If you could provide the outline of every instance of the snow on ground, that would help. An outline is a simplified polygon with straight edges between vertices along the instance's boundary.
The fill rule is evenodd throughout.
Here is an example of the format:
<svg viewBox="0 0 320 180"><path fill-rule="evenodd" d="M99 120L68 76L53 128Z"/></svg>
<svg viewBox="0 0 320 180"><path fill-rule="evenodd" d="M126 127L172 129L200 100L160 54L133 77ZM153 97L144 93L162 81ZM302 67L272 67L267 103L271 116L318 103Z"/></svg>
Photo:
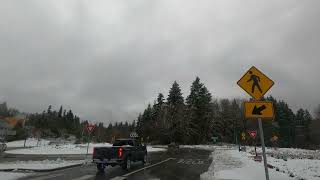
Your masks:
<svg viewBox="0 0 320 180"><path fill-rule="evenodd" d="M236 146L228 145L221 146L207 145L192 145L190 146L186 145L180 147L187 148L204 149L214 151L212 154L213 161L207 172L201 175L201 178L205 180L210 179L264 179L264 169L263 162L257 162L253 161L252 157L254 154L254 147L247 146L247 153L238 151ZM279 180L286 179L294 179L289 177L291 174L295 179L316 180L320 180L320 150L311 150L287 148L267 148L267 160L269 164L275 167L274 169L269 169L271 179ZM257 148L258 155L262 152L261 148Z"/></svg>
<svg viewBox="0 0 320 180"><path fill-rule="evenodd" d="M294 176L298 179L306 179L311 180L316 179L320 180L320 154L319 150L306 150L302 149L284 148L276 148L278 149L271 148L267 148L267 159L268 163L276 168L280 171L290 175ZM249 153L254 155L254 149L251 147L249 147ZM262 151L260 147L257 150L258 154L261 154Z"/></svg>
<svg viewBox="0 0 320 180"><path fill-rule="evenodd" d="M71 161L66 161L58 158L57 160L52 160L34 161L22 161L8 162L4 162L0 163L0 170L9 169L19 169L38 170L45 170L59 168L74 165L79 164L83 164L84 162L84 160Z"/></svg>
<svg viewBox="0 0 320 180"><path fill-rule="evenodd" d="M22 173L10 172L0 172L0 174L1 180L15 180L19 178L25 177L26 176L31 174Z"/></svg>
<svg viewBox="0 0 320 180"><path fill-rule="evenodd" d="M6 151L6 153L15 154L24 154L41 155L45 155L64 154L86 154L87 150L87 144L67 144L63 145L52 145L36 147L25 149L18 149L14 150ZM89 149L89 154L93 154L93 148L96 147L110 147L113 145L108 143L104 143L92 144L90 142ZM148 146L147 148L148 152L166 151L166 149L162 148L155 148Z"/></svg>
<svg viewBox="0 0 320 180"><path fill-rule="evenodd" d="M51 145L36 147L25 149L18 149L14 150L6 151L6 153L15 154L20 154L45 155L64 154L86 154L87 150L87 144L65 144L63 145ZM93 152L93 148L96 147L111 147L112 145L108 143L104 143L94 144L90 143L89 148L89 153L92 154Z"/></svg>
<svg viewBox="0 0 320 180"><path fill-rule="evenodd" d="M268 155L272 157L278 158L284 159L282 158L299 159L316 159L320 160L320 150L308 150L304 149L288 148L267 148L266 151L267 155ZM247 145L247 150L251 152L252 154L254 151L254 147L248 146ZM258 153L262 153L261 147L260 149L258 146L257 151Z"/></svg>
<svg viewBox="0 0 320 180"><path fill-rule="evenodd" d="M234 145L230 144L227 144L219 146L215 145L181 145L178 147L183 148L199 149L212 151L217 147L221 148L220 149L224 148L228 149L232 147L234 147Z"/></svg>
<svg viewBox="0 0 320 180"><path fill-rule="evenodd" d="M38 139L34 138L28 138L26 142L26 147L34 147L38 145L38 146L42 146L47 145L51 142L50 141L42 139L41 138L39 142L38 143ZM24 147L24 142L26 141L22 140L17 140L19 141L14 141L6 143L7 147L11 148L15 148Z"/></svg>
<svg viewBox="0 0 320 180"><path fill-rule="evenodd" d="M240 152L234 148L229 148L228 150L225 148L220 149L217 146L212 154L213 161L207 172L203 173L201 176L201 180L211 180L226 179L249 180L265 179L265 175L264 170L263 163L254 161L250 158L249 158L247 153ZM286 174L278 172L273 169L269 169L270 179L277 180L288 180L292 179Z"/></svg>
<svg viewBox="0 0 320 180"><path fill-rule="evenodd" d="M147 146L147 152L161 152L166 151L168 150L164 148L160 148L156 147L158 148L155 147Z"/></svg>

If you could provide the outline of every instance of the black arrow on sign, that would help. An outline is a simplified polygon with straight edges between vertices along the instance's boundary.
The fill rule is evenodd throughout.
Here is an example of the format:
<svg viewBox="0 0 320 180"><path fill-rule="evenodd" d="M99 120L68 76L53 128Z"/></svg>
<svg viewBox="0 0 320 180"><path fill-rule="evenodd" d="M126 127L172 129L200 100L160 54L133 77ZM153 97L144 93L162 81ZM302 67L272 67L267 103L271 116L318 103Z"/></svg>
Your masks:
<svg viewBox="0 0 320 180"><path fill-rule="evenodd" d="M262 111L266 109L266 107L267 106L263 105L259 107L255 106L252 112L252 115L262 115Z"/></svg>

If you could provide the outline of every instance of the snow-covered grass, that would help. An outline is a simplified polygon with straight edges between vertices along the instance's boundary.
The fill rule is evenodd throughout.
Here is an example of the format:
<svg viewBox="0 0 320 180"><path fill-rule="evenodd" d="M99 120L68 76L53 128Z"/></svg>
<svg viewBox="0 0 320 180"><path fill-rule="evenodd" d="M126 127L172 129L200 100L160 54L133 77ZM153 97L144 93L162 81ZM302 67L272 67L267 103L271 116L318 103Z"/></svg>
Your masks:
<svg viewBox="0 0 320 180"><path fill-rule="evenodd" d="M0 170L11 169L19 169L38 170L45 170L59 168L73 165L86 163L85 162L84 160L71 161L67 161L60 159L56 159L58 160L52 160L34 161L22 161L8 162L4 162L0 163Z"/></svg>
<svg viewBox="0 0 320 180"><path fill-rule="evenodd" d="M282 159L278 159L270 157L267 158L269 164L273 165L276 168L280 171L284 172L297 178L298 179L304 179L309 180L316 179L320 180L320 160L300 159L289 159L286 161Z"/></svg>
<svg viewBox="0 0 320 180"><path fill-rule="evenodd" d="M217 147L212 154L213 161L208 170L208 171L202 174L201 177L202 180L228 179L246 180L250 180L265 179L265 175L264 170L263 163L256 162L247 156L247 153L239 152L236 150L231 148L228 150L225 148L220 149ZM272 169L269 170L270 179L279 180L288 180L292 179L287 175L276 171Z"/></svg>
<svg viewBox="0 0 320 180"><path fill-rule="evenodd" d="M26 177L24 176L30 175L30 174L14 172L0 172L0 174L1 180L15 180L19 178Z"/></svg>
<svg viewBox="0 0 320 180"><path fill-rule="evenodd" d="M168 149L155 147L147 146L147 151L150 152L159 152L168 151L166 150Z"/></svg>
<svg viewBox="0 0 320 180"><path fill-rule="evenodd" d="M255 162L252 157L254 154L254 147L247 146L247 152L239 152L236 145L232 145L217 146L213 145L192 145L190 146L180 146L184 148L191 148L209 150L213 151L212 155L213 161L207 172L201 175L201 179L207 180L216 179L235 179L239 180L244 179L248 180L253 179L263 179L265 178L263 162ZM294 179L317 180L320 180L320 154L319 150L311 150L287 148L267 148L267 159L269 164L275 167L274 169L269 169L270 179L282 180L287 179L293 179L289 176L294 176ZM257 148L258 155L262 152L261 148Z"/></svg>
<svg viewBox="0 0 320 180"><path fill-rule="evenodd" d="M267 160L269 164L273 166L280 171L293 176L299 179L320 179L320 154L319 150L307 150L303 149L283 148L276 148L278 149L271 148L267 148ZM251 147L248 148L250 154L254 154L254 149ZM256 152L261 153L261 148L258 148Z"/></svg>
<svg viewBox="0 0 320 180"><path fill-rule="evenodd" d="M63 145L51 145L36 147L25 149L18 149L14 150L6 151L6 153L15 154L23 154L42 155L46 155L65 154L86 154L87 150L87 144L67 144ZM89 148L89 154L93 154L93 148L96 147L111 147L112 145L113 144L105 143L99 143L95 144L90 143ZM166 151L166 149L162 148L155 148L148 146L147 148L148 152Z"/></svg>
<svg viewBox="0 0 320 180"><path fill-rule="evenodd" d="M87 150L87 144L65 144L63 145L52 145L42 146L25 149L18 149L14 150L6 151L6 153L15 154L20 154L45 155L64 154L86 154ZM112 145L108 143L104 143L94 144L90 143L89 148L89 154L92 154L93 152L93 148L96 147L111 147Z"/></svg>
<svg viewBox="0 0 320 180"><path fill-rule="evenodd" d="M235 145L227 144L229 145L223 145L219 146L215 145L181 145L178 147L183 148L187 148L196 149L207 150L212 151L217 147L219 147L221 150L222 148L229 149L235 147Z"/></svg>
<svg viewBox="0 0 320 180"><path fill-rule="evenodd" d="M38 139L34 138L28 138L26 142L26 147L36 147L37 145L40 146L44 146L49 144L50 142L50 141L42 139L41 138L39 142L38 143ZM24 142L26 141L22 140L17 140L19 141L14 141L6 143L7 145L7 147L12 148L20 148L24 147Z"/></svg>
<svg viewBox="0 0 320 180"><path fill-rule="evenodd" d="M316 159L320 160L320 150L309 150L305 149L287 148L276 148L278 149L272 148L267 148L266 152L268 153L266 154L272 157L279 158L302 159ZM262 152L261 148L258 148L257 151L261 153ZM252 147L249 148L253 153L254 149L253 147Z"/></svg>

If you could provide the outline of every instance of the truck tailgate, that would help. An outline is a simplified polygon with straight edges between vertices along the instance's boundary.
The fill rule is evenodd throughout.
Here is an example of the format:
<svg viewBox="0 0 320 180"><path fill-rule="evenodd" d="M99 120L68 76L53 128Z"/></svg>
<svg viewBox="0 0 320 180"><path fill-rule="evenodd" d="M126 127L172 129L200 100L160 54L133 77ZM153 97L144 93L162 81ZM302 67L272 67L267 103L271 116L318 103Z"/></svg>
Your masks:
<svg viewBox="0 0 320 180"><path fill-rule="evenodd" d="M95 152L93 156L93 159L119 159L118 153L118 149L121 147L96 147L95 150Z"/></svg>

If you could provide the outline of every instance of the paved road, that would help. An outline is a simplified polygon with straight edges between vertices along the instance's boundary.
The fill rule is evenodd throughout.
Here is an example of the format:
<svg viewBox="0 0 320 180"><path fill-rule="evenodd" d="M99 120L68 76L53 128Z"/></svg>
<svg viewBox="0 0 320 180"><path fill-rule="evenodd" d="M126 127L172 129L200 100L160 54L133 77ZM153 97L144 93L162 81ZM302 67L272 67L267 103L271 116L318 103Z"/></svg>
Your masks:
<svg viewBox="0 0 320 180"><path fill-rule="evenodd" d="M198 180L201 174L207 170L211 163L210 152L202 150L182 149L179 153L173 154L165 152L157 153L153 153L149 155L149 164L144 166L139 162L135 163L130 171L125 171L118 167L107 167L105 173L97 173L96 167L92 164L74 168L67 169L46 173L35 173L31 176L24 178L19 179L22 180L105 180L110 179L119 180L123 179L134 180L155 179L168 180Z"/></svg>

